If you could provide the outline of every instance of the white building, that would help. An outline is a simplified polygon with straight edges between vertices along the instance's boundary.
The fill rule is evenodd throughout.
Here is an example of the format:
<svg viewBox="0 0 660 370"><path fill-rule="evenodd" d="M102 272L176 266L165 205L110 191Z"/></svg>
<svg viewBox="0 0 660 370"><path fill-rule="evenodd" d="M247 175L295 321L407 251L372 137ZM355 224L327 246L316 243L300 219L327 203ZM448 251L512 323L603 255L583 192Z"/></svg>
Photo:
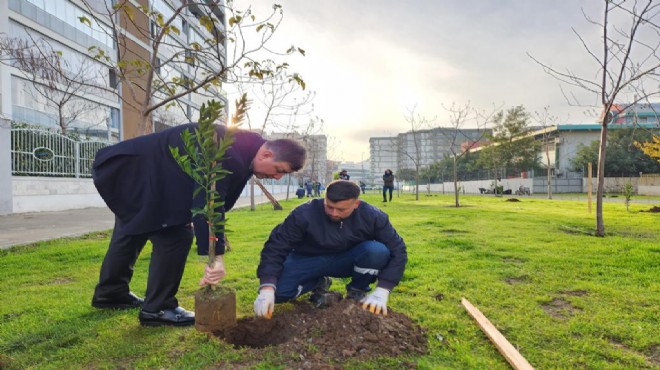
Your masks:
<svg viewBox="0 0 660 370"><path fill-rule="evenodd" d="M437 127L432 129L401 133L394 137L370 137L370 155L371 161L370 166L373 178L372 183L377 184L382 184L382 175L386 169L392 170L395 174L402 169L415 169L417 163L422 168L443 159L445 155L451 155L450 148L454 132L452 128ZM483 138L483 130L473 129L462 129L460 138L456 143L456 151L460 150L460 143L471 140L475 141Z"/></svg>

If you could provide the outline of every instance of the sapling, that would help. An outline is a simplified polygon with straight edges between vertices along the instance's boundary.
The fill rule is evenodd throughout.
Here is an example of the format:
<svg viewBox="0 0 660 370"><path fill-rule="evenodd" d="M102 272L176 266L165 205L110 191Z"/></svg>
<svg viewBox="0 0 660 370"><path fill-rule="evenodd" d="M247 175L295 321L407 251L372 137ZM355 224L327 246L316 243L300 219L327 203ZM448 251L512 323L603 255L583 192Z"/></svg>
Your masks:
<svg viewBox="0 0 660 370"><path fill-rule="evenodd" d="M232 173L222 167L222 162L228 149L232 145L234 132L245 116L248 108L247 94L245 94L237 101L236 111L222 138L218 136L214 123L219 117L224 107L222 103L212 100L202 105L197 128L192 131L186 130L181 133L184 154L180 152L178 147L170 147L170 152L177 163L186 174L192 178L196 185L192 198L203 196L204 200L203 206L191 208L192 217L201 216L208 224L209 243L208 254L208 266L212 268L215 263L216 253L217 235L225 232L226 220L224 213L218 209L224 205L224 200L216 189L216 183ZM235 292L230 289L221 289L216 292L216 285L208 285L196 294L196 326L199 330L211 331L235 324ZM229 324L223 326L222 319Z"/></svg>
<svg viewBox="0 0 660 370"><path fill-rule="evenodd" d="M629 211L630 200L631 200L634 193L634 188L633 184L629 181L624 184L623 189L623 194L625 198L625 200L626 210Z"/></svg>

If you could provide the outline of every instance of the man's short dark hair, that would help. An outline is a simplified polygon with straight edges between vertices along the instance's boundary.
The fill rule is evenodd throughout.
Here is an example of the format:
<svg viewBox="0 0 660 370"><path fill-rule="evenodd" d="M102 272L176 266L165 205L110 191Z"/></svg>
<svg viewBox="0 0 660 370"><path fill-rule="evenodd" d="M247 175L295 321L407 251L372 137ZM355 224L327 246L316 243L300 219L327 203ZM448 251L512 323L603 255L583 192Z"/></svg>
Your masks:
<svg viewBox="0 0 660 370"><path fill-rule="evenodd" d="M292 171L298 171L303 167L306 157L306 149L297 141L290 139L278 139L274 140L269 140L265 143L267 148L273 152L275 161L280 162L286 162L290 164Z"/></svg>
<svg viewBox="0 0 660 370"><path fill-rule="evenodd" d="M361 191L358 185L350 181L344 180L335 180L328 184L326 191L326 198L332 202L336 202L345 200L350 199L358 199Z"/></svg>

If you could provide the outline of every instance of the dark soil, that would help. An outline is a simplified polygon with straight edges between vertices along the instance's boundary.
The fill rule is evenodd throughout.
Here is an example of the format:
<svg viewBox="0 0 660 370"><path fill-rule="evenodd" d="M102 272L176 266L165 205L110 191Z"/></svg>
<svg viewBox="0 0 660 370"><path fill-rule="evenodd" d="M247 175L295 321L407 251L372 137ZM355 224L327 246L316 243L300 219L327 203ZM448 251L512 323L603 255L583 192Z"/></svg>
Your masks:
<svg viewBox="0 0 660 370"><path fill-rule="evenodd" d="M509 198L505 201L510 202L520 202L520 200L516 198Z"/></svg>
<svg viewBox="0 0 660 370"><path fill-rule="evenodd" d="M543 310L551 316L558 319L566 319L571 316L575 315L577 312L582 311L580 308L574 306L568 301L562 298L554 298L553 300L541 306Z"/></svg>
<svg viewBox="0 0 660 370"><path fill-rule="evenodd" d="M648 212L655 213L660 212L660 207L656 206L654 206L647 211Z"/></svg>
<svg viewBox="0 0 660 370"><path fill-rule="evenodd" d="M269 347L282 363L270 363L274 366L282 366L287 369L342 369L342 364L350 360L362 360L385 356L392 357L403 355L419 355L429 352L425 331L405 315L388 310L387 316L373 314L351 300L342 300L327 309L317 309L307 302L296 302L288 309L278 306L271 320L251 317L238 320L238 326L223 333L217 333L220 338L238 348L255 348L246 358L254 359L255 363L264 359L264 347ZM216 364L221 368L237 368L235 364ZM238 367L244 366L248 367L255 364L243 364ZM414 367L413 363L407 367Z"/></svg>

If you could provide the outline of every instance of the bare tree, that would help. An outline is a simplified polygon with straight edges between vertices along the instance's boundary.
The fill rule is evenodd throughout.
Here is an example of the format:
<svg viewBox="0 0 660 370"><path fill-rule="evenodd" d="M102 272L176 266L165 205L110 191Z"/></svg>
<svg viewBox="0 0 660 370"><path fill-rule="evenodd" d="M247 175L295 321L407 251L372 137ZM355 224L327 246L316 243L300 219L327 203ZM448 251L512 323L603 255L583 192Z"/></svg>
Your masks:
<svg viewBox="0 0 660 370"><path fill-rule="evenodd" d="M42 38L35 39L30 33L26 33L26 38L2 36L0 40L0 62L16 67L25 79L31 83L31 87L28 91L36 101L44 102L46 106L53 108L57 113L57 123L62 134L67 134L71 124L98 105L83 97L103 87L94 84L95 78L92 66L92 60L84 56L75 61L65 59L60 51L54 50L52 45ZM106 117L98 117L94 125L105 123Z"/></svg>
<svg viewBox="0 0 660 370"><path fill-rule="evenodd" d="M422 163L422 131L429 128L431 123L435 120L435 116L433 119L429 119L415 112L416 107L408 109L407 115L404 115L405 120L410 126L410 136L412 139L412 146L409 147L408 143L402 143L401 153L411 161L415 168L415 190L416 200L419 200L419 183L420 171Z"/></svg>
<svg viewBox="0 0 660 370"><path fill-rule="evenodd" d="M478 145L484 138L487 132L486 127L495 111L489 114L477 110L470 107L469 102L464 105L458 105L453 103L451 107L444 107L449 114L450 127L441 131L449 140L449 150L452 156L452 176L454 184L455 203L455 207L460 207L459 198L460 190L458 184L458 161L472 149ZM472 134L468 134L464 126L467 121L471 121L476 123L475 128L471 129Z"/></svg>
<svg viewBox="0 0 660 370"><path fill-rule="evenodd" d="M222 94L220 88L223 83L233 83L267 79L288 68L288 63L267 64L259 57L276 54L266 47L282 22L284 14L281 6L274 5L270 14L259 20L250 8L243 10L235 8L233 1L199 0L175 2L176 7L159 11L143 6L136 6L134 2L123 0L113 6L107 5L105 9L100 9L96 2L82 0L92 18L80 17L80 21L105 32L117 41L116 55L100 47L93 47L89 49L92 56L110 66L123 91L121 98L126 104L139 112L141 119L138 130L138 135L152 132L152 113L162 107L171 107L181 104L180 99L195 93L203 98L219 98ZM146 46L144 52L136 52L133 38L124 30L128 30ZM184 23L181 18L183 13L194 14L198 24ZM287 77L304 87L304 81L297 73L289 73ZM279 55L298 53L304 54L304 50L293 46ZM229 43L234 48L229 52L225 51ZM227 18L226 26L223 18Z"/></svg>
<svg viewBox="0 0 660 370"><path fill-rule="evenodd" d="M550 114L549 107L547 106L543 108L543 112L535 112L534 119L536 122L542 129L541 133L542 137L542 146L545 156L546 173L547 197L548 199L552 199L552 170L554 167L554 161L551 161L550 154L550 147L553 145L556 151L555 137L557 138L554 132L556 132L556 127L559 121L557 117Z"/></svg>
<svg viewBox="0 0 660 370"><path fill-rule="evenodd" d="M660 78L657 70L660 66L660 55L656 52L660 47L660 27L657 22L660 15L660 3L653 0L634 1L620 0L602 0L604 7L601 14L602 20L598 21L585 14L586 21L602 29L602 39L592 47L580 34L574 31L588 55L595 64L599 78L585 77L579 76L569 69L561 71L539 61L530 55L533 60L544 68L546 72L566 85L584 90L597 96L600 103L601 117L601 127L597 176L596 235L601 237L605 235L603 215L604 176L606 153L608 125L612 122L617 110L624 111L641 101L650 102L650 98L660 95ZM575 99L567 97L568 102L577 106L581 103ZM622 98L630 101L625 104L617 104L617 100Z"/></svg>
<svg viewBox="0 0 660 370"><path fill-rule="evenodd" d="M272 78L252 83L237 84L237 89L241 94L249 91L257 106L264 113L260 116L260 120L253 125L252 114L248 115L247 120L248 128L259 131L263 136L268 129L275 131L292 134L298 130L298 119L309 116L313 111L313 101L316 93L309 91L305 92L301 85L296 81L289 78L283 69L279 69L271 62L267 62L268 68L276 71ZM250 181L250 188L251 210L255 210L254 191L254 185L258 186L271 203L276 211L284 209L274 196L270 193L259 179L253 177ZM288 199L290 181L290 175L288 175L287 194Z"/></svg>

